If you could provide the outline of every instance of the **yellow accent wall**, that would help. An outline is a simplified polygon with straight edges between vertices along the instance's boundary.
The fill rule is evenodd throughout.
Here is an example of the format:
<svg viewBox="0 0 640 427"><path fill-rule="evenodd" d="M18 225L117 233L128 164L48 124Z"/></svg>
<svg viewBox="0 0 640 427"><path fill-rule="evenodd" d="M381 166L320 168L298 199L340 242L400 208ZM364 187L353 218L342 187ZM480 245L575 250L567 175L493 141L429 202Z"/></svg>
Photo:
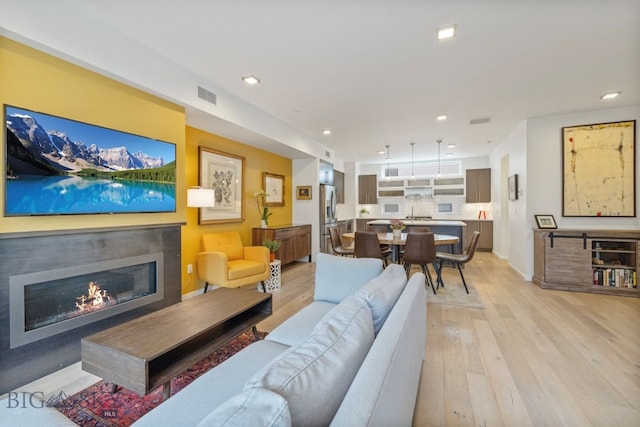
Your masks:
<svg viewBox="0 0 640 427"><path fill-rule="evenodd" d="M177 213L147 214L87 215L27 217L4 217L4 180L0 180L0 233L63 230L157 224L185 223L182 234L182 293L186 294L203 288L203 284L197 278L196 258L200 248L201 233L223 230L238 230L245 245L251 244L251 229L260 225L260 217L252 193L262 187L262 172L268 172L285 176L285 207L271 207L270 225L290 224L292 219L292 160L247 145L187 126L184 108L152 95L4 37L0 37L0 104L6 104L174 143L177 147ZM244 222L204 225L198 225L198 209L186 208L186 187L198 185L198 145L245 157ZM5 174L4 145L0 151L0 163ZM187 274L187 264L193 264L193 274ZM3 127L2 138L4 144L5 132Z"/></svg>
<svg viewBox="0 0 640 427"><path fill-rule="evenodd" d="M58 116L173 143L177 145L177 213L147 214L85 215L29 217L0 217L0 233L34 231L156 224L183 223L185 219L185 204L186 196L184 180L185 108L149 94L4 37L0 37L0 103ZM1 181L0 214L4 212L4 180ZM0 152L0 164L5 175L4 144ZM3 142L6 134L3 124L2 138Z"/></svg>
<svg viewBox="0 0 640 427"><path fill-rule="evenodd" d="M187 223L183 228L182 243L183 284L182 293L186 294L200 289L205 286L197 277L197 267L196 263L197 255L200 250L200 237L203 233L219 231L230 231L234 230L240 232L242 240L245 245L252 245L252 227L260 227L260 216L253 193L261 188L263 180L262 173L267 172L285 176L284 183L285 203L283 207L269 207L273 214L269 220L269 226L286 225L291 224L292 218L292 160L220 136L187 126L186 131L186 168L185 179L187 187L198 185L199 181L198 177L199 169L198 147L202 146L245 158L244 195L243 194L244 221L229 223L198 225L198 208L187 208ZM193 274L188 275L186 267L189 263L193 265Z"/></svg>

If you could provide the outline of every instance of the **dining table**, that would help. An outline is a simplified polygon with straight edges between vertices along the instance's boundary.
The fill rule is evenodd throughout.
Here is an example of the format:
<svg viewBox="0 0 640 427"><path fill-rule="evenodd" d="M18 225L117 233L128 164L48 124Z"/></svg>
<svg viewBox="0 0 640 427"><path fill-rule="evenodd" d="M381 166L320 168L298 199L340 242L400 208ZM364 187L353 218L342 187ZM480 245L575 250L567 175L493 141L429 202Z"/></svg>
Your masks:
<svg viewBox="0 0 640 427"><path fill-rule="evenodd" d="M392 250L392 260L394 263L398 263L400 259L400 255L402 246L406 245L407 233L401 233L399 237L394 237L393 232L380 232L382 233L377 233L379 242L381 244L386 244L390 246ZM459 239L457 236L444 234L434 234L435 245L440 246L453 245L458 243ZM355 240L355 232L347 232L342 234L342 237L346 239Z"/></svg>

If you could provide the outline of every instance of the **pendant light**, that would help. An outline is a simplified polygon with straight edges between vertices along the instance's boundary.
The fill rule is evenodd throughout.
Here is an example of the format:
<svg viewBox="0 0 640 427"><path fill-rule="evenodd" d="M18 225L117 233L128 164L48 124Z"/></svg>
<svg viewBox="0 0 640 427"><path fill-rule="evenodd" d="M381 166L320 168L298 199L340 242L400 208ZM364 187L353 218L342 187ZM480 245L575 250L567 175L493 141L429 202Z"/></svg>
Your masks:
<svg viewBox="0 0 640 427"><path fill-rule="evenodd" d="M389 180L390 178L390 145L388 144L386 145L385 145L387 152L387 159L386 157L387 163L386 176L386 180Z"/></svg>
<svg viewBox="0 0 640 427"><path fill-rule="evenodd" d="M436 141L438 145L438 167L437 178L439 179L441 175L441 165L440 150L440 146L442 141L443 140L439 139Z"/></svg>
<svg viewBox="0 0 640 427"><path fill-rule="evenodd" d="M413 141L410 143L411 147L411 181L415 181L414 166L414 148L415 142Z"/></svg>

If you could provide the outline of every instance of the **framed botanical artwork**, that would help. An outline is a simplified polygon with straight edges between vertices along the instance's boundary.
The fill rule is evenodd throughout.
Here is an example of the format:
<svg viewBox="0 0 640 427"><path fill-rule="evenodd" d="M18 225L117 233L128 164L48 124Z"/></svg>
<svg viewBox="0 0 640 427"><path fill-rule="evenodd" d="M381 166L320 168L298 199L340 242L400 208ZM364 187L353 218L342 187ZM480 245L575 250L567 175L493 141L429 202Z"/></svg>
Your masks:
<svg viewBox="0 0 640 427"><path fill-rule="evenodd" d="M537 215L538 214L534 215L537 225L539 229L557 229L557 225L553 216L554 215L548 214L543 214Z"/></svg>
<svg viewBox="0 0 640 427"><path fill-rule="evenodd" d="M562 128L563 198L562 202L563 216L572 217L636 217L636 197L635 120L625 121L574 126Z"/></svg>
<svg viewBox="0 0 640 427"><path fill-rule="evenodd" d="M204 147L199 147L199 183L200 187L214 190L215 196L215 207L199 208L199 224L235 222L240 222L244 220L243 196L244 192L244 175L245 161L244 157L226 153Z"/></svg>
<svg viewBox="0 0 640 427"><path fill-rule="evenodd" d="M508 180L509 200L514 201L518 199L518 176L519 175L515 174L508 178Z"/></svg>
<svg viewBox="0 0 640 427"><path fill-rule="evenodd" d="M312 187L310 186L297 186L296 189L296 196L298 200L311 200L312 198Z"/></svg>
<svg viewBox="0 0 640 427"><path fill-rule="evenodd" d="M278 206L284 206L284 176L266 172L263 172L263 187L266 193L265 200L265 206L269 207Z"/></svg>

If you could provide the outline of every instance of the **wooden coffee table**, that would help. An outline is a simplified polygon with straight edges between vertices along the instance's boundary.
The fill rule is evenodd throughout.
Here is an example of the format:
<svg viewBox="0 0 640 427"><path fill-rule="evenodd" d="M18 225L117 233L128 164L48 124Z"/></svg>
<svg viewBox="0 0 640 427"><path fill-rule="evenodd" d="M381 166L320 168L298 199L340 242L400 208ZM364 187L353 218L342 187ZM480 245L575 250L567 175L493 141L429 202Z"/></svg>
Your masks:
<svg viewBox="0 0 640 427"><path fill-rule="evenodd" d="M256 324L272 314L272 303L271 294L261 293L253 290L220 288L108 329L82 339L81 349L82 369L103 378L107 382L122 386L143 396L163 384L163 396L166 400L170 395L170 380L209 354L223 346L248 328L252 328L257 338Z"/></svg>

